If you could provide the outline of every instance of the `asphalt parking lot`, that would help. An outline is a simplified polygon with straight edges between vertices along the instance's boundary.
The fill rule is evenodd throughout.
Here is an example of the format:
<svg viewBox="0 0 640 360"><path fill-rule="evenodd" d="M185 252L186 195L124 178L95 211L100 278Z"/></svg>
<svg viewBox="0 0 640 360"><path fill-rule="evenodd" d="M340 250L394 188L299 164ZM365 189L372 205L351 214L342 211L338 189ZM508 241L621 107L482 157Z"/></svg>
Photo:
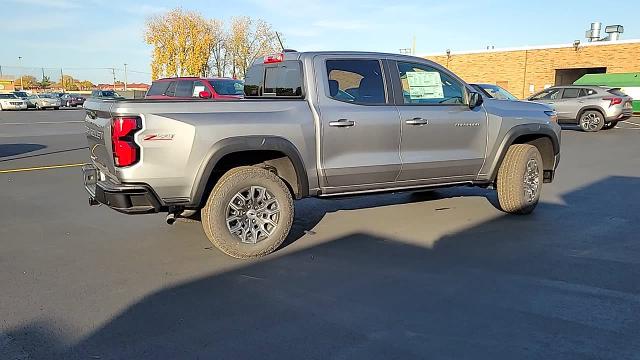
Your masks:
<svg viewBox="0 0 640 360"><path fill-rule="evenodd" d="M296 218L289 245L262 260L249 262L229 258L212 247L198 224L165 225L163 215L125 216L103 207L89 208L78 164L88 161L81 110L0 112L0 359L133 359L137 358L298 359L484 358L541 359L640 359L640 117L621 124L615 129L589 135L568 127L563 132L562 159L555 183L544 186L543 201L531 217L506 216L495 208L495 193L484 189L466 188L326 200L308 199L297 203Z"/></svg>

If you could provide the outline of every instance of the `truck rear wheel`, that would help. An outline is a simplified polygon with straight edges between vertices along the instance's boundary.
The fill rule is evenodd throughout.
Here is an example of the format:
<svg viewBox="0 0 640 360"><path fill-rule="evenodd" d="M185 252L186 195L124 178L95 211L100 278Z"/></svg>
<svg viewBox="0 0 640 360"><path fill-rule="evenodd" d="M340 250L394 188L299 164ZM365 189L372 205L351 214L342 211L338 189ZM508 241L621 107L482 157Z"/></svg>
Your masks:
<svg viewBox="0 0 640 360"><path fill-rule="evenodd" d="M497 179L497 185L498 199L502 210L508 213L519 214L528 214L532 212L538 203L541 191L541 187L543 182L543 164L541 155L536 147L528 144L517 144L510 146L499 169Z"/></svg>
<svg viewBox="0 0 640 360"><path fill-rule="evenodd" d="M224 253L236 258L245 259L261 257L269 254L277 249L283 243L289 232L294 218L294 208L292 195L284 182L275 174L265 169L254 167L246 166L232 169L225 173L214 187L201 214L204 231L211 242Z"/></svg>

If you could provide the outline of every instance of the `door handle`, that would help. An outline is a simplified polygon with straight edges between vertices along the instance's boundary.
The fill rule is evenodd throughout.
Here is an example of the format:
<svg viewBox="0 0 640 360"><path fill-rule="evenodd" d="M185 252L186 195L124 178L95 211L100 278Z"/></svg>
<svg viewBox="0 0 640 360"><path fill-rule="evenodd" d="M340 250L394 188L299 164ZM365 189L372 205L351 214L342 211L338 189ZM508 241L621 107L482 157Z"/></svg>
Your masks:
<svg viewBox="0 0 640 360"><path fill-rule="evenodd" d="M417 117L416 118L410 119L405 121L406 124L411 125L425 125L429 124L429 120Z"/></svg>
<svg viewBox="0 0 640 360"><path fill-rule="evenodd" d="M350 120L344 119L340 119L338 120L329 122L329 126L336 127L350 127L355 125L355 122Z"/></svg>

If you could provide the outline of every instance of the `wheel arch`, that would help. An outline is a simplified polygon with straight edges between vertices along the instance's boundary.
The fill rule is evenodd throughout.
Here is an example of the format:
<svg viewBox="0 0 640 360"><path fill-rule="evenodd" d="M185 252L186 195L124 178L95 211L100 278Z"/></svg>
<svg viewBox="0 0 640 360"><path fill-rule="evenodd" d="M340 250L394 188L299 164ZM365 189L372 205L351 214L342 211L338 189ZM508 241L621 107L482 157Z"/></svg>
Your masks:
<svg viewBox="0 0 640 360"><path fill-rule="evenodd" d="M549 172L550 178L545 175L545 182L552 179L556 163L556 156L560 151L560 140L556 134L552 129L538 125L537 129L533 129L531 125L519 125L511 129L507 132L496 153L495 160L490 172L490 181L495 182L497 177L498 171L503 161L510 146L516 144L529 144L535 146L539 151L543 160L543 168L545 173Z"/></svg>
<svg viewBox="0 0 640 360"><path fill-rule="evenodd" d="M191 193L191 205L198 208L203 205L216 182L224 173L231 168L239 166L248 166L261 164L265 167L273 171L284 180L295 198L299 199L308 196L309 190L308 179L302 158L297 149L289 140L276 136L241 136L221 140L213 145L208 153L207 159L199 169Z"/></svg>
<svg viewBox="0 0 640 360"><path fill-rule="evenodd" d="M604 121L606 122L606 114L605 110L601 107L596 105L588 105L583 107L578 111L578 113L576 119L576 124L580 124L580 119L584 113L585 112L590 110L594 111L598 111L602 116Z"/></svg>

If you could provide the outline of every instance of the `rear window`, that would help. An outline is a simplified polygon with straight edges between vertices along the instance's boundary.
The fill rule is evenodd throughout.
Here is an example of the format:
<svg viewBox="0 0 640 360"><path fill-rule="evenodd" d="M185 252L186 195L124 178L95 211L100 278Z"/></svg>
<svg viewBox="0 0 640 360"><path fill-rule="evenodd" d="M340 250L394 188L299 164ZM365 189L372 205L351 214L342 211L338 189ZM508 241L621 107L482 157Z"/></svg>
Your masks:
<svg viewBox="0 0 640 360"><path fill-rule="evenodd" d="M621 89L617 88L613 88L615 89L609 89L607 92L616 96L627 96Z"/></svg>
<svg viewBox="0 0 640 360"><path fill-rule="evenodd" d="M284 61L284 62L272 64L255 64L248 70L245 80L244 92L246 96L285 97L302 97L302 85L303 81L302 77L301 64L299 61Z"/></svg>
<svg viewBox="0 0 640 360"><path fill-rule="evenodd" d="M147 93L147 95L164 95L166 92L170 84L170 82L166 81L161 81L159 82L153 82L151 87L150 88Z"/></svg>
<svg viewBox="0 0 640 360"><path fill-rule="evenodd" d="M213 80L209 80L209 82L214 89L217 94L222 95L244 95L244 85L243 81L239 80L223 79L215 79Z"/></svg>

